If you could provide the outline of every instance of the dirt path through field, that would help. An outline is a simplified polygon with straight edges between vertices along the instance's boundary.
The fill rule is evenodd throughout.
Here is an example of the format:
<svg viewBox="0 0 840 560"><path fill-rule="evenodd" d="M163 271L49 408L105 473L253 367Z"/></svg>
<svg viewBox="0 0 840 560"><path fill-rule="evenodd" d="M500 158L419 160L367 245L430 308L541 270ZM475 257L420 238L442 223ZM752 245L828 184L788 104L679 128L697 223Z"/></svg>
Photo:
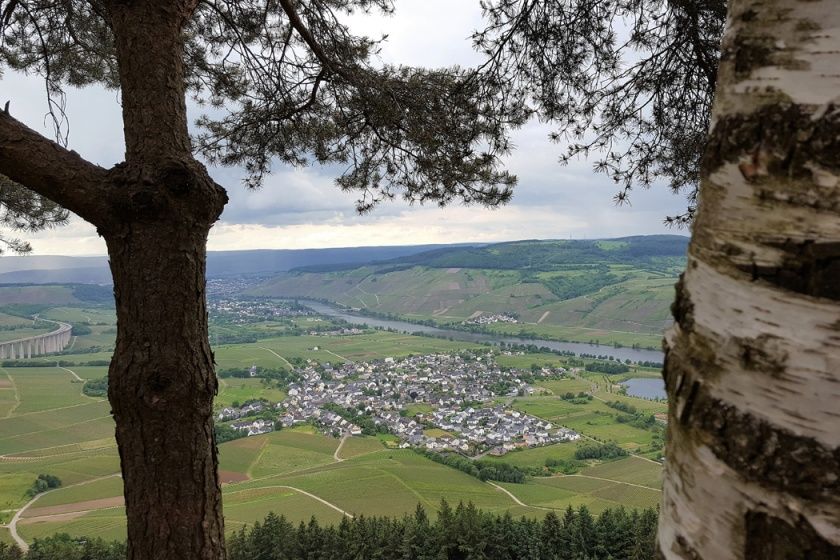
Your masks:
<svg viewBox="0 0 840 560"><path fill-rule="evenodd" d="M537 324L540 324L550 315L551 311L545 311L537 322Z"/></svg>
<svg viewBox="0 0 840 560"><path fill-rule="evenodd" d="M0 368L0 370L7 378L10 385L13 389L15 398L15 404L8 411L5 417L10 418L13 414L15 410L19 407L21 403L20 394L12 376L4 369Z"/></svg>
<svg viewBox="0 0 840 560"><path fill-rule="evenodd" d="M353 360L351 360L332 351L325 348L322 348L322 350L330 354L339 358L344 361L349 363L353 363Z"/></svg>
<svg viewBox="0 0 840 560"><path fill-rule="evenodd" d="M286 364L289 368L294 369L294 366L285 358L269 348L265 347L257 347L259 348L267 351L274 355L274 356L278 358Z"/></svg>
<svg viewBox="0 0 840 560"><path fill-rule="evenodd" d="M82 382L83 384L86 380L82 378L72 370L65 367L59 366L57 366L58 368L70 373L76 380Z"/></svg>
<svg viewBox="0 0 840 560"><path fill-rule="evenodd" d="M299 493L311 498L352 519L355 516L340 508L336 505L316 495L296 487L285 485L273 485L271 486L267 486L245 489L234 492L230 492L229 494L241 493L250 491L270 489L276 488L281 489L288 489Z"/></svg>
<svg viewBox="0 0 840 560"><path fill-rule="evenodd" d="M346 460L340 457L340 452L344 445L346 441L350 436L350 433L345 433L342 438L338 446L335 451L333 456L336 462L341 462Z"/></svg>
<svg viewBox="0 0 840 560"><path fill-rule="evenodd" d="M22 517L23 520L34 518L49 518L64 514L73 513L84 512L101 509L119 507L124 505L124 496L113 496L115 497L104 498L51 506L29 508Z"/></svg>
<svg viewBox="0 0 840 560"><path fill-rule="evenodd" d="M29 547L27 542L17 533L17 525L26 511L38 500L44 496L60 489L72 488L115 477L122 476L118 473L113 474L96 478L75 484L51 490L38 494L17 511L8 525L9 530L12 538L18 546L23 552L27 552Z"/></svg>
<svg viewBox="0 0 840 560"><path fill-rule="evenodd" d="M662 490L657 488L618 480L579 474L557 474L548 478L565 478L574 477L598 480L612 483L625 485L658 492L662 493Z"/></svg>
<svg viewBox="0 0 840 560"><path fill-rule="evenodd" d="M549 511L553 511L553 508L549 508L540 506L535 506L527 504L523 502L513 494L506 489L492 482L488 481L486 482L495 488L500 491L504 493L514 501L518 505L524 507Z"/></svg>

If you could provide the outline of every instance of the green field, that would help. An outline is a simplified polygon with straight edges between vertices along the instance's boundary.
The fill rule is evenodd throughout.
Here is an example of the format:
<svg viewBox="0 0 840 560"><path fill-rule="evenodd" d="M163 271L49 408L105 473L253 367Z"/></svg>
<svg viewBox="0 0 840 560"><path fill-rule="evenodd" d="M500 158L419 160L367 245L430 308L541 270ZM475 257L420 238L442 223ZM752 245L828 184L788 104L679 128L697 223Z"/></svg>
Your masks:
<svg viewBox="0 0 840 560"><path fill-rule="evenodd" d="M407 417L412 417L418 414L431 412L435 409L432 406L424 403L414 403L416 404L411 404L405 407L405 412Z"/></svg>
<svg viewBox="0 0 840 560"><path fill-rule="evenodd" d="M122 479L117 476L107 476L109 477L96 479L92 482L80 484L52 492L47 493L36 501L34 506L24 514L28 517L33 517L37 512L37 508L41 508L89 501L112 497L121 496L123 491Z"/></svg>
<svg viewBox="0 0 840 560"><path fill-rule="evenodd" d="M562 395L568 392L576 393L583 392L589 392L592 387L592 383L586 379L574 378L565 378L567 379L555 380L539 381L536 386L543 388L555 395Z"/></svg>
<svg viewBox="0 0 840 560"><path fill-rule="evenodd" d="M337 448L339 443L337 439L290 431L285 431L269 435L265 446L261 450L257 461L249 467L249 471L254 478L274 477L280 474L303 470L333 462L333 454Z"/></svg>
<svg viewBox="0 0 840 560"><path fill-rule="evenodd" d="M512 451L500 457L488 456L484 459L490 461L507 463L519 467L543 467L548 459L567 460L573 460L575 451L581 444L577 442L563 442L555 444L541 447L537 447Z"/></svg>
<svg viewBox="0 0 840 560"><path fill-rule="evenodd" d="M271 338L252 344L218 346L216 359L219 367L242 367L254 364L266 367L282 367L285 363L282 358L289 360L294 358L309 359L321 362L340 363L350 361L371 360L425 353L454 351L465 348L473 348L478 346L466 343L380 331L376 331L368 334L341 336L307 336ZM271 351L283 357L278 358Z"/></svg>
<svg viewBox="0 0 840 560"><path fill-rule="evenodd" d="M227 531L258 521L273 510L298 523L315 515L323 522L337 522L343 516L336 508L354 515L403 515L422 503L433 516L442 497L451 502L471 501L484 510L539 517L553 508L586 504L595 512L614 506L645 507L658 503L660 465L634 457L606 463L582 463L577 476L532 478L522 485L502 485L527 505L522 507L498 488L407 450L388 449L385 444L394 436L348 438L335 456L341 440L318 434L310 425L228 442L219 446ZM28 540L61 531L78 536L124 538L125 523L118 455L113 437L114 427L107 401L82 395L82 386L68 369L85 380L107 376L107 366L69 365L66 370L58 367L0 368L0 511L0 522L7 523L13 511L28 503L26 492L40 473L54 474L63 480L62 488L40 496L19 524L19 532ZM370 360L475 347L465 343L379 331L349 336L277 336L278 324L264 323L259 328L267 337L255 343L214 346L218 368L250 367L287 368L292 360L331 362ZM516 398L513 407L580 431L585 437L617 442L628 450L641 449L652 441L650 432L615 422L616 411L597 399L620 400L648 413L664 410L664 404L610 393L621 377L583 373L583 377L539 382L546 395ZM108 347L113 344L113 310L85 307L70 301L42 313L46 317L91 325L93 332L76 338L73 348ZM258 398L279 402L286 394L275 385L257 379L221 378L216 407ZM541 467L547 459L572 460L576 448L589 440L512 452L502 457L486 458L523 467ZM506 367L563 366L566 359L555 355L530 354L522 356L500 356L499 364ZM60 359L76 363L111 359L107 350L66 354ZM556 395L594 390L596 399L577 406ZM487 286L503 286L509 276L499 270L486 277ZM429 405L419 404L407 408L408 415L432 411ZM310 318L300 318L301 325L314 321ZM8 533L0 532L0 540L8 539Z"/></svg>
<svg viewBox="0 0 840 560"><path fill-rule="evenodd" d="M53 307L39 314L43 318L71 323L77 323L89 325L99 325L97 324L112 325L116 323L116 315L113 308L99 307Z"/></svg>
<svg viewBox="0 0 840 560"><path fill-rule="evenodd" d="M339 457L346 460L362 455L385 451L385 447L379 439L374 437L351 437L346 440L340 452Z"/></svg>
<svg viewBox="0 0 840 560"><path fill-rule="evenodd" d="M262 383L262 379L236 378L219 379L219 392L214 402L217 407L231 406L235 400L241 403L251 400L262 398L266 399L272 402L279 402L283 400L286 395L283 391L271 386Z"/></svg>
<svg viewBox="0 0 840 560"><path fill-rule="evenodd" d="M18 392L21 403L15 410L15 414L19 415L89 403L92 399L81 394L82 383L75 382L73 377L68 371L58 368L4 368L5 373L11 378Z"/></svg>

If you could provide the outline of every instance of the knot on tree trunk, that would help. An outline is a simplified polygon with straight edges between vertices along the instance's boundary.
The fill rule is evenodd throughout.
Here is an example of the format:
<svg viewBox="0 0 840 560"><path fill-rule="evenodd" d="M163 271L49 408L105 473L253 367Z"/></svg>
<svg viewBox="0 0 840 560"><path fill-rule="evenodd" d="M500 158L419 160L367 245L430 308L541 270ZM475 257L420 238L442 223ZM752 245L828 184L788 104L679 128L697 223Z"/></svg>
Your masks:
<svg viewBox="0 0 840 560"><path fill-rule="evenodd" d="M151 164L120 163L108 172L108 179L112 187L111 205L113 210L113 226L142 222L178 221L182 223L187 222L208 226L217 220L228 200L226 191L211 178L202 164L193 159L182 159L173 158ZM103 234L107 235L109 228L105 227Z"/></svg>

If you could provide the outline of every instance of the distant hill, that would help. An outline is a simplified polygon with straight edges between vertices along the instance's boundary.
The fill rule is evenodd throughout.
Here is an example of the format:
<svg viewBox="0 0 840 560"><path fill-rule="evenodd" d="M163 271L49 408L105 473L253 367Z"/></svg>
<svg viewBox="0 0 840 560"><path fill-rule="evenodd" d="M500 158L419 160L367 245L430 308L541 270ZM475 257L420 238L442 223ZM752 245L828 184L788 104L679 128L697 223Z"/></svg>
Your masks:
<svg viewBox="0 0 840 560"><path fill-rule="evenodd" d="M327 265L332 266L357 266L363 263L393 259L444 248L460 248L466 246L462 244L457 246L431 245L366 247L318 249L229 251L209 252L207 272L209 277L243 274L272 273L286 271L297 267ZM111 277L106 256L85 257L47 256L34 255L30 256L10 256L0 257L0 284L15 283L42 284L65 283L110 284Z"/></svg>
<svg viewBox="0 0 840 560"><path fill-rule="evenodd" d="M207 273L210 277L247 273L263 273L280 272L306 266L329 265L345 265L356 266L369 262L393 259L445 248L463 248L465 243L453 246L439 245L394 246L315 249L289 250L264 250L209 252Z"/></svg>
<svg viewBox="0 0 840 560"><path fill-rule="evenodd" d="M358 266L325 264L294 269L249 292L254 295L322 299L371 312L446 325L458 325L482 316L506 314L516 317L519 323L492 323L482 328L529 336L584 341L597 340L658 347L662 331L671 321L669 307L674 295L673 286L679 273L684 268L688 237L669 235L656 235L603 240L531 240L470 247L446 247Z"/></svg>
<svg viewBox="0 0 840 560"><path fill-rule="evenodd" d="M685 257L689 239L683 236L669 235L651 235L599 240L524 240L481 246L448 246L398 257L386 261L370 262L374 264L397 266L404 265L443 268L453 267L544 271L561 270L571 265L596 264L600 263L615 264L628 264L653 263L662 258ZM299 267L294 270L305 272L324 272L350 269L355 267L346 263L326 263Z"/></svg>
<svg viewBox="0 0 840 560"><path fill-rule="evenodd" d="M104 285L112 283L110 271L106 261L103 265L92 267L78 267L51 269L40 269L18 270L0 274L0 284L44 284L67 283L94 284Z"/></svg>
<svg viewBox="0 0 840 560"><path fill-rule="evenodd" d="M16 314L29 315L37 311L27 311L32 307L70 304L68 305L85 304L113 304L113 292L110 287L80 283L64 283L58 284L44 283L42 284L6 284L0 285L0 306L21 306L22 311Z"/></svg>

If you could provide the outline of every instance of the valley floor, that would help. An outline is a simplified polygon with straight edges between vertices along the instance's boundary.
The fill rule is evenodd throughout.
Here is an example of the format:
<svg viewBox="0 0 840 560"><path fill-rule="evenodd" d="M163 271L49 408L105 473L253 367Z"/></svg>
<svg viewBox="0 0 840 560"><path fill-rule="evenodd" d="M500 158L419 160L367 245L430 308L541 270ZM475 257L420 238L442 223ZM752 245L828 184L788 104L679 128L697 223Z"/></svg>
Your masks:
<svg viewBox="0 0 840 560"><path fill-rule="evenodd" d="M616 383L629 376L655 377L656 371L638 368L622 376L586 372L573 379L539 382L539 394L508 399L511 407L568 427L586 437L580 442L570 442L512 452L490 460L523 467L541 468L549 460L569 460L585 442L614 442L632 455L612 461L589 461L575 474L531 477L523 484L485 482L406 449L394 449L390 436L335 438L322 435L308 424L220 444L220 473L223 483L226 529L232 532L261 520L272 510L296 522L315 516L323 523L338 522L342 516L401 515L412 512L419 502L433 515L442 500L471 502L484 510L536 517L571 506L587 505L593 513L616 507L655 507L661 498L660 465L653 432L617 420L620 413L606 402L625 402L648 414L665 412L665 403L619 395ZM106 376L106 365L83 365L110 359L106 344L114 318L99 309L58 308L51 315L69 320L83 316L100 318L90 335L78 337L76 349L103 347L103 351L63 355L61 360L74 364L60 367L4 367L0 369L0 542L21 539L26 542L57 532L105 538L123 538L125 533L122 487L109 404L104 399L83 394L84 382ZM465 343L384 332L342 336L267 336L253 343L214 345L219 368L260 366L273 369L302 361L333 362L371 360L435 352L452 352L471 346ZM259 379L223 378L217 404L218 408L260 397L276 403L285 397L284 391ZM563 363L567 358L551 354L517 354L497 357L501 366L524 368ZM59 476L64 486L30 499L26 493L40 472ZM592 394L592 398L576 405L563 396L568 392ZM316 319L295 319L302 326L318 324ZM266 334L289 327L264 325Z"/></svg>

